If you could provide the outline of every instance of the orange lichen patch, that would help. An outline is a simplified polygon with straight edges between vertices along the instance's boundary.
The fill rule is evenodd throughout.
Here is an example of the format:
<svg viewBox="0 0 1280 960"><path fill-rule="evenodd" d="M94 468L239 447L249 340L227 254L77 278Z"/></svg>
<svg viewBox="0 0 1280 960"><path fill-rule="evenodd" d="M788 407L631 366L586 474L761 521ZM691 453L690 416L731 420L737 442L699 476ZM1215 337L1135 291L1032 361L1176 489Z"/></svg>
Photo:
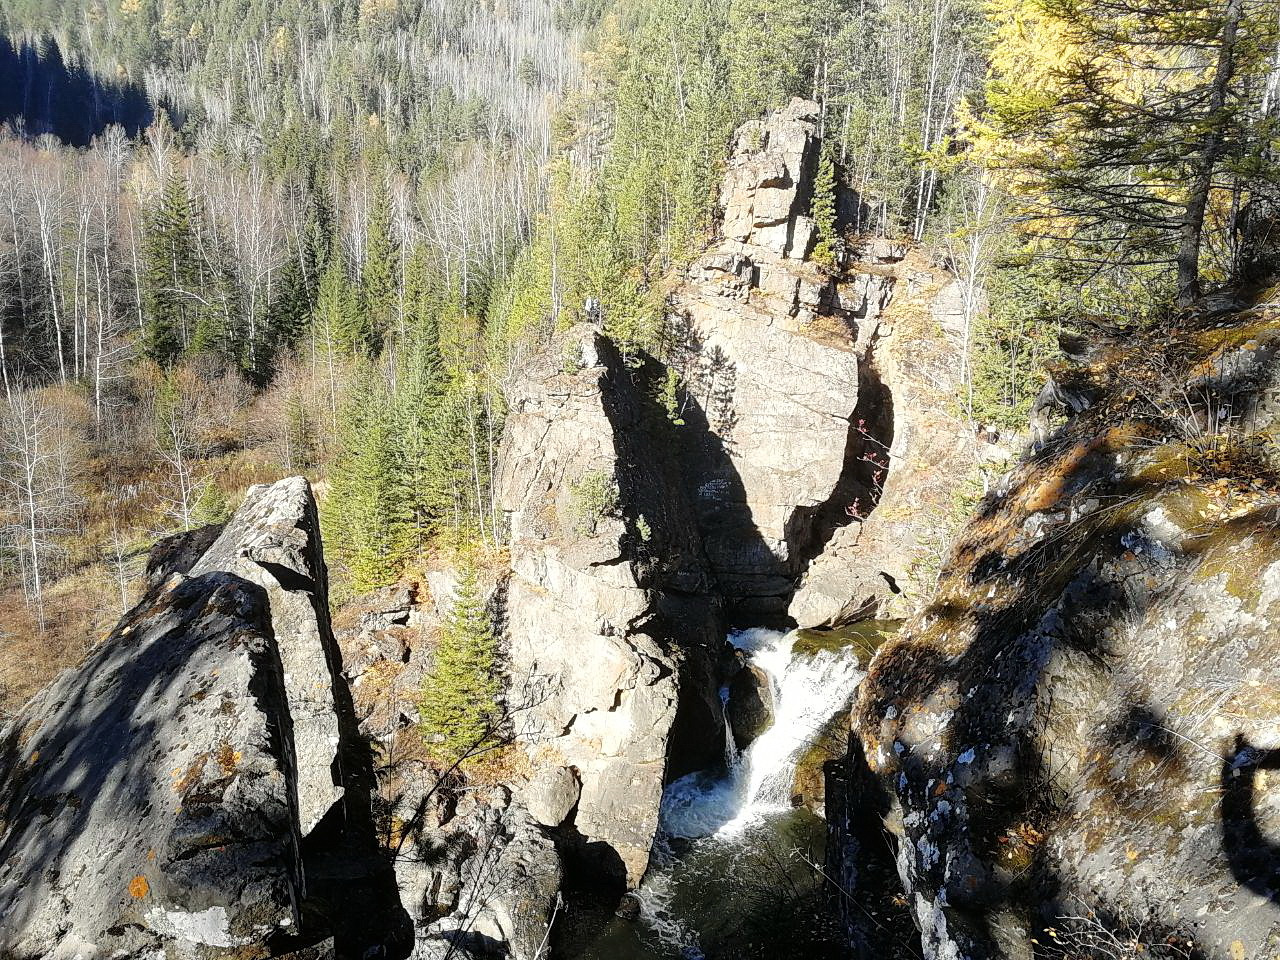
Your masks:
<svg viewBox="0 0 1280 960"><path fill-rule="evenodd" d="M242 755L239 751L235 751L230 744L224 741L220 744L217 754L217 761L224 774L229 775L233 774L242 759Z"/></svg>
<svg viewBox="0 0 1280 960"><path fill-rule="evenodd" d="M149 883L144 875L138 874L130 882L128 888L130 895L135 899L141 899L147 896L150 890Z"/></svg>
<svg viewBox="0 0 1280 960"><path fill-rule="evenodd" d="M1221 374L1227 354L1236 350L1255 351L1271 345L1280 337L1280 328L1274 315L1255 322L1213 329L1199 332L1192 339L1193 347L1209 351L1203 358L1191 365L1187 372L1188 378L1194 380Z"/></svg>
<svg viewBox="0 0 1280 960"><path fill-rule="evenodd" d="M156 860L157 854L154 849L149 849L147 854L147 858L150 862Z"/></svg>
<svg viewBox="0 0 1280 960"><path fill-rule="evenodd" d="M200 779L208 759L208 754L200 754L190 765L184 773L180 768L172 771L171 775L175 781L172 788L175 794L183 795Z"/></svg>
<svg viewBox="0 0 1280 960"><path fill-rule="evenodd" d="M1095 437L1075 444L1048 470L1048 476L1038 484L1028 493L1024 503L1025 510L1032 513L1051 509L1061 500L1067 486L1076 476L1090 456L1100 453L1114 453L1127 447L1144 435L1141 425L1127 424L1110 428Z"/></svg>

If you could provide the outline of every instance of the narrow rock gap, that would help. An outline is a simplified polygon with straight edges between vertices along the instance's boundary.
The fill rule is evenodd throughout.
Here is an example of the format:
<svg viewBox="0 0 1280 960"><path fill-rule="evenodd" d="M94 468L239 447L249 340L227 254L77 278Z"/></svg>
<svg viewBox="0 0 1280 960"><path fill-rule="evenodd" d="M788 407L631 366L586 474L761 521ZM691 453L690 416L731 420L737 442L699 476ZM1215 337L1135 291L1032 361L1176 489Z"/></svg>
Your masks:
<svg viewBox="0 0 1280 960"><path fill-rule="evenodd" d="M859 363L859 392L857 404L850 417L842 470L828 498L816 506L798 506L787 522L786 533L790 554L798 575L803 573L812 561L821 555L838 530L850 524L867 520L878 506L891 469L889 452L894 440L894 406L892 392L880 376L875 364L876 339L873 339Z"/></svg>

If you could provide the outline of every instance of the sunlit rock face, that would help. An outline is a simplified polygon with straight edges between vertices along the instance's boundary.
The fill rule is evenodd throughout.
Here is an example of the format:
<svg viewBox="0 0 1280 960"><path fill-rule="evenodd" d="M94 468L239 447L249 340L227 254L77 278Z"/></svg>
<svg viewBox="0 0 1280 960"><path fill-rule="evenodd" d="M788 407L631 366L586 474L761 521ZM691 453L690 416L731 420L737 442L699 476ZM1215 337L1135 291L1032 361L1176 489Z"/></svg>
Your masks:
<svg viewBox="0 0 1280 960"><path fill-rule="evenodd" d="M859 397L859 359L865 355L875 317L892 292L892 278L840 281L807 259L815 231L809 213L818 158L817 104L799 99L769 117L744 124L736 134L721 194L723 218L719 238L693 266L670 300L675 341L671 362L687 389L685 461L707 555L722 591L739 606L783 612L813 535L810 512L830 499L844 471L850 419Z"/></svg>
<svg viewBox="0 0 1280 960"><path fill-rule="evenodd" d="M148 566L149 590L138 606L75 667L32 700L0 735L0 955L22 957L152 956L253 958L306 949L308 955L403 948L413 940L389 862L376 851L371 834L368 753L360 754L328 614L327 585L315 503L305 478L251 488L243 504L222 531L206 530L161 544ZM343 870L331 868L338 850Z"/></svg>
<svg viewBox="0 0 1280 960"><path fill-rule="evenodd" d="M634 886L647 866L671 752L669 735L677 721L682 678L706 673L707 650L720 635L717 607L683 493L667 472L669 454L653 437L662 430L628 370L606 339L581 327L528 369L514 389L504 435L497 490L508 528L511 569L505 600L510 712L514 729L537 769L562 767L561 790L574 783L577 803L546 802L545 784L530 785L532 808L571 836L604 874ZM709 683L686 699L685 709L702 710L692 735L717 750L724 743L718 702Z"/></svg>
<svg viewBox="0 0 1280 960"><path fill-rule="evenodd" d="M1280 665L1273 641L1280 627L1280 488L1266 440L1276 421L1275 393L1280 317L1273 308L1186 322L1173 333L1126 343L1097 342L1071 380L1086 409L1051 431L1047 442L986 499L958 542L930 607L875 657L853 718L857 744L845 779L864 786L855 802L867 803L869 777L888 800L884 823L897 835L897 862L927 957L1033 956L1036 942L1070 944L1082 954L1121 941L1155 955L1175 944L1185 957L1270 957L1280 939L1280 795L1268 785L1280 760ZM845 831L834 868L851 894L858 888L858 839ZM833 818L848 825L852 808Z"/></svg>

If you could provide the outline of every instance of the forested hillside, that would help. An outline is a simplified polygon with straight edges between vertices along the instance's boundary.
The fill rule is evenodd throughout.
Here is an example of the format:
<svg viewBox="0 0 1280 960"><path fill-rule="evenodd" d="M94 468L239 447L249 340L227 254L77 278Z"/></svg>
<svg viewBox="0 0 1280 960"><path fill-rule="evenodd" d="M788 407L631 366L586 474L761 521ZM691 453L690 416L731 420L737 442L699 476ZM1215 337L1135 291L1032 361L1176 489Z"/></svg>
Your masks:
<svg viewBox="0 0 1280 960"><path fill-rule="evenodd" d="M675 345L664 302L672 278L706 243L733 128L799 95L818 102L823 150L813 207L816 264L839 276L875 236L929 247L963 286L966 376L956 412L991 431L1021 429L1061 332L1084 322L1146 322L1240 272L1250 258L1238 227L1265 207L1274 181L1275 21L1263 0L1143 6L1076 0L885 0L879 2L740 0L478 4L425 0L300 3L4 0L7 134L0 146L0 366L6 391L6 560L23 590L3 605L16 636L53 629L75 606L44 602L63 577L86 573L127 603L126 568L155 535L219 519L243 481L288 469L325 479L325 527L341 589L352 594L392 582L435 547L502 543L489 486L508 377L554 329L596 320L626 355L666 357ZM663 388L673 410L683 389L676 377ZM83 149L85 115L101 124Z"/></svg>
<svg viewBox="0 0 1280 960"><path fill-rule="evenodd" d="M1245 0L0 0L0 957L475 958L522 960L995 960L1247 960L1280 944L1280 801L1265 779L1280 753L1280 661L1273 648L1280 583L1280 2Z"/></svg>
<svg viewBox="0 0 1280 960"><path fill-rule="evenodd" d="M8 403L6 560L23 592L3 601L10 630L56 659L79 656L61 640L132 602L126 585L144 547L159 534L221 519L246 480L286 471L329 471L338 488L349 476L361 495L334 523L335 538L349 545L352 583L360 587L390 578L440 523L465 536L485 522L484 487L499 393L481 316L539 207L553 111L580 72L577 48L592 11L532 3L504 13L462 4L200 5L7 3L3 6L6 136L0 145L5 222L0 251L0 365ZM85 603L45 602L67 575L103 595ZM393 458L401 489L417 490L414 504L386 499ZM2 680L21 694L25 667L17 660ZM370 410L397 423L368 424Z"/></svg>

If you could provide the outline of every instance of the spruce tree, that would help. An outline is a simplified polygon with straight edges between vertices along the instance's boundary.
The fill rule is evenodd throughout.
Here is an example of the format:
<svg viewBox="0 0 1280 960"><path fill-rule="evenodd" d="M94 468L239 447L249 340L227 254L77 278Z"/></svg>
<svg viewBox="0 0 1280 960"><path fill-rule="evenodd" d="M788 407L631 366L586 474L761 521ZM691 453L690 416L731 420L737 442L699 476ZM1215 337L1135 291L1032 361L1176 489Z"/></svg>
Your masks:
<svg viewBox="0 0 1280 960"><path fill-rule="evenodd" d="M413 546L391 399L379 373L367 362L355 371L351 391L339 414L339 452L329 472L329 489L322 518L324 538L345 571L350 588L359 593L395 583Z"/></svg>
<svg viewBox="0 0 1280 960"><path fill-rule="evenodd" d="M355 350L361 341L361 327L355 294L347 278L341 251L335 245L320 280L312 321L312 334L321 350L326 353L349 352Z"/></svg>
<svg viewBox="0 0 1280 960"><path fill-rule="evenodd" d="M460 570L460 579L454 594L453 604L442 628L433 668L424 680L420 706L423 734L443 762L454 763L473 755L494 741L499 714L497 702L501 687L495 672L495 641L491 618L480 595L477 570L473 561L466 559Z"/></svg>
<svg viewBox="0 0 1280 960"><path fill-rule="evenodd" d="M830 269L836 265L838 238L836 234L836 204L835 193L836 187L835 164L830 150L824 147L821 153L815 182L812 209L817 242L811 255L813 261Z"/></svg>
<svg viewBox="0 0 1280 960"><path fill-rule="evenodd" d="M360 305L363 313L360 337L361 345L375 351L384 337L395 328L398 317L398 289L397 266L399 255L398 246L392 236L390 198L385 185L379 184L369 219L365 256L360 275Z"/></svg>
<svg viewBox="0 0 1280 960"><path fill-rule="evenodd" d="M143 252L142 287L145 324L143 348L147 356L164 366L172 363L189 342L199 317L202 297L202 274L190 200L184 179L176 170L167 179L157 204L148 218Z"/></svg>

